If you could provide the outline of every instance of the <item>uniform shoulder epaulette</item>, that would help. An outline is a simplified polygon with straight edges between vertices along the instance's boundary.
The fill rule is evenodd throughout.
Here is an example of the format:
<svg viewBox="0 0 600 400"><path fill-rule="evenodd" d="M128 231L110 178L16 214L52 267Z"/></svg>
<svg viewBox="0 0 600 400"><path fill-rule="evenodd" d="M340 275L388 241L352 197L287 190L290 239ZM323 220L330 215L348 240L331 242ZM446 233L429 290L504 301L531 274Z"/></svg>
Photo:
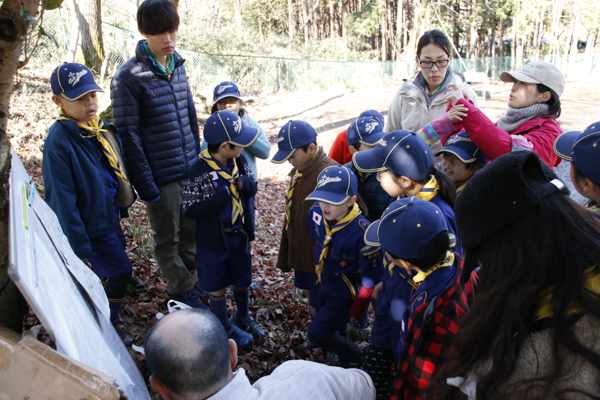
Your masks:
<svg viewBox="0 0 600 400"><path fill-rule="evenodd" d="M366 230L370 224L371 223L367 220L366 219L360 218L358 222L359 227L364 231L366 231Z"/></svg>

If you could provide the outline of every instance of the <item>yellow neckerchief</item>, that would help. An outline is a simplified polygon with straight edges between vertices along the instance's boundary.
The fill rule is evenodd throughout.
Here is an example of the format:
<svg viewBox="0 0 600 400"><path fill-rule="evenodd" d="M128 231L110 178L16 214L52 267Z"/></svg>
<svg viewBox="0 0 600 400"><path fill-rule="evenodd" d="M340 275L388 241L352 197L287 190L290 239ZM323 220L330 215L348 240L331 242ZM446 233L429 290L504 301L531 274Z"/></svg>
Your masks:
<svg viewBox="0 0 600 400"><path fill-rule="evenodd" d="M360 169L355 168L354 170L355 170L357 178L360 183L364 183L368 178L370 175L370 173L366 173L359 170Z"/></svg>
<svg viewBox="0 0 600 400"><path fill-rule="evenodd" d="M466 183L464 184L459 187L458 187L456 191L457 195L463 190L466 185Z"/></svg>
<svg viewBox="0 0 600 400"><path fill-rule="evenodd" d="M130 185L129 181L123 172L118 159L108 141L104 137L102 133L108 131L102 128L105 124L101 121L99 116L95 115L94 119L88 122L89 125L84 124L72 118L61 108L58 120L68 120L77 122L79 128L86 130L91 134L81 136L87 139L95 137L102 146L104 151L104 154L107 158L116 176L122 180L125 184Z"/></svg>
<svg viewBox="0 0 600 400"><path fill-rule="evenodd" d="M546 318L554 318L554 302L553 298L554 292L554 287L548 287L539 294L534 317L534 322ZM585 271L585 277L584 288L595 294L600 298L600 273L595 266L594 266ZM566 314L577 314L582 315L585 311L579 303L572 302L568 307Z"/></svg>
<svg viewBox="0 0 600 400"><path fill-rule="evenodd" d="M328 222L325 218L322 219L324 226L326 230L326 235L325 239L323 243L323 248L319 257L319 263L316 269L317 277L318 275L317 283L319 283L321 279L321 273L323 270L328 251L329 245L332 239L334 234L344 228L349 224L361 214L360 208L359 208L357 203L354 203L352 208L345 217L338 222L333 229L330 229Z"/></svg>
<svg viewBox="0 0 600 400"><path fill-rule="evenodd" d="M287 230L289 225L290 217L290 212L292 204L293 196L293 192L297 182L302 176L302 172L298 168L293 176L292 181L286 190L285 195L285 229ZM318 147L317 150L313 156L311 160L315 158L319 151Z"/></svg>
<svg viewBox="0 0 600 400"><path fill-rule="evenodd" d="M429 201L436 196L439 190L439 186L437 180L432 176L429 182L423 187L419 193L414 196L418 198L419 198L426 201Z"/></svg>
<svg viewBox="0 0 600 400"><path fill-rule="evenodd" d="M453 265L455 257L454 253L448 250L446 256L442 262L437 264L431 268L425 271L421 271L416 274L412 278L415 283L419 284L427 278L430 274L438 269L449 266Z"/></svg>
<svg viewBox="0 0 600 400"><path fill-rule="evenodd" d="M211 155L207 149L201 152L200 157L202 159L220 176L224 179L228 181L230 192L232 199L232 211L231 222L233 226L238 216L241 217L242 224L244 221L244 211L242 201L237 189L236 180L239 176L239 171L237 165L234 160L232 174L231 175L224 171L221 167Z"/></svg>
<svg viewBox="0 0 600 400"><path fill-rule="evenodd" d="M594 211L599 209L598 204L599 203L595 203L597 202L593 200L589 200L583 207L591 211Z"/></svg>

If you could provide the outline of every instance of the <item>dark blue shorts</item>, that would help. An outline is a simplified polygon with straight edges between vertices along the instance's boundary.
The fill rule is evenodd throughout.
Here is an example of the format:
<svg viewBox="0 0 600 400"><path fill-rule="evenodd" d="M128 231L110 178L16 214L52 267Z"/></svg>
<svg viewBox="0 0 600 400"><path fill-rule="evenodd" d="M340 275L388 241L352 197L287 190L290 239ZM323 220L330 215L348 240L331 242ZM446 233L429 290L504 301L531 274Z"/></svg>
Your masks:
<svg viewBox="0 0 600 400"><path fill-rule="evenodd" d="M309 294L309 300L311 305L316 304L319 292L319 286L316 282L318 277L315 273L311 273L302 271L295 269L295 286L298 288L308 290Z"/></svg>
<svg viewBox="0 0 600 400"><path fill-rule="evenodd" d="M229 252L214 253L197 247L195 259L198 273L199 284L205 291L214 292L227 288L230 284L237 288L248 288L252 282L252 260L247 235L238 229L230 233L225 233L226 240Z"/></svg>
<svg viewBox="0 0 600 400"><path fill-rule="evenodd" d="M132 271L132 265L125 251L126 241L124 235L119 225L118 231L103 236L98 238L91 239L91 246L94 253L86 259L91 263L95 273L100 277L105 278L118 277Z"/></svg>

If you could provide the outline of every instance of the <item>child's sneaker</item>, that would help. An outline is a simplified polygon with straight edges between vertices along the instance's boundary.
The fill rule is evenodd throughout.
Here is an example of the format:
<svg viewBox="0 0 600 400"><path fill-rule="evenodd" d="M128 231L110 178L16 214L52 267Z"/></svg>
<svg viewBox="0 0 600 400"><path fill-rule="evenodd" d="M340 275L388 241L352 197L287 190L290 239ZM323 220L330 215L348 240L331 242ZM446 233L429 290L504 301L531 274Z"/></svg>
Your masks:
<svg viewBox="0 0 600 400"><path fill-rule="evenodd" d="M297 349L301 351L310 351L314 349L315 347L315 345L308 339L306 339L306 341L298 346Z"/></svg>
<svg viewBox="0 0 600 400"><path fill-rule="evenodd" d="M258 339L262 339L266 336L264 332L254 320L251 316L241 318L236 311L230 319L230 323L251 334Z"/></svg>
<svg viewBox="0 0 600 400"><path fill-rule="evenodd" d="M228 337L236 342L237 346L243 349L248 349L253 341L253 336L250 334L242 330L232 323L228 333Z"/></svg>
<svg viewBox="0 0 600 400"><path fill-rule="evenodd" d="M326 351L325 359L331 363L331 364L336 366L340 364L339 356L337 354L328 351L327 353Z"/></svg>

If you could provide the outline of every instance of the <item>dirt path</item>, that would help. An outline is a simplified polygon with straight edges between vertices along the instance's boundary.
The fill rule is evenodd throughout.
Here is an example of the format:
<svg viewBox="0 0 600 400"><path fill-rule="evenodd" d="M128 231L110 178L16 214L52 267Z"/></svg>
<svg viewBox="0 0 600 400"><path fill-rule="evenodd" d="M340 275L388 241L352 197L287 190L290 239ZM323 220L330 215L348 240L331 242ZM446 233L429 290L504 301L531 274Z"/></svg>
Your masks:
<svg viewBox="0 0 600 400"><path fill-rule="evenodd" d="M386 88L355 90L334 90L316 93L307 92L262 94L252 99L249 108L250 115L259 122L273 143L280 128L290 119L304 120L312 124L318 132L318 142L328 151L338 133L347 127L363 111L374 108L386 115L391 101L400 86L393 86ZM600 114L597 110L600 103L600 82L576 82L568 82L566 90L561 97L562 107L562 114L559 119L563 131L581 130L600 119ZM490 84L491 99L480 104L480 108L492 121L496 121L506 109L511 85L503 83ZM288 166L276 166L264 160L257 160L261 178L284 179L289 170ZM569 163L564 162L555 170L570 186ZM572 187L573 199L582 203L583 199ZM272 155L277 150L275 145L272 150Z"/></svg>

